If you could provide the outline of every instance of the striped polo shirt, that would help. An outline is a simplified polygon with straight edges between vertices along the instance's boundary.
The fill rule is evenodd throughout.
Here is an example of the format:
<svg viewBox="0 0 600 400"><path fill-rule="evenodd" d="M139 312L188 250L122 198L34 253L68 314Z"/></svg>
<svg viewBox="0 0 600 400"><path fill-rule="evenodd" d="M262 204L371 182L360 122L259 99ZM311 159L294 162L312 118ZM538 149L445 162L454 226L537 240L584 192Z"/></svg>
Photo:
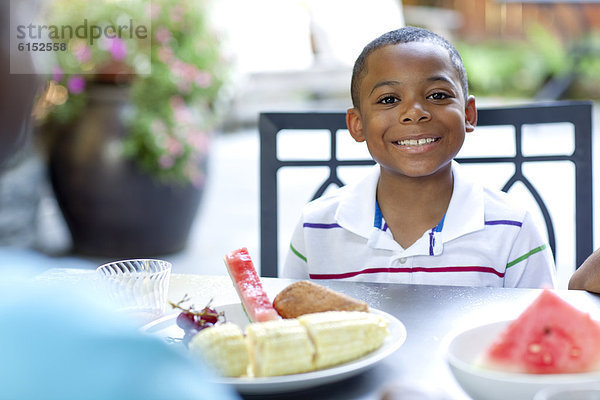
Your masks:
<svg viewBox="0 0 600 400"><path fill-rule="evenodd" d="M379 177L378 165L362 180L333 191L305 206L291 239L290 247L281 277L303 279L339 279L369 282L387 282L423 284L471 286L522 287L555 287L555 267L551 251L540 227L536 225L530 213L512 203L506 193L484 187L468 179L457 163L452 162L454 182L453 193L446 213L439 223L405 250L394 240L376 201L376 187Z"/></svg>

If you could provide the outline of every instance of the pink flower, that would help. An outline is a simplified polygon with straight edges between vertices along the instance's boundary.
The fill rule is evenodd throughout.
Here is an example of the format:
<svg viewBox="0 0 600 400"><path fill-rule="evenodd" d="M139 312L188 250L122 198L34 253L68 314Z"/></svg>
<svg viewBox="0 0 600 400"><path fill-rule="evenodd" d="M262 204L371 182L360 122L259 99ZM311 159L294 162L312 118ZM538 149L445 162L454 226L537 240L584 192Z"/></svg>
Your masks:
<svg viewBox="0 0 600 400"><path fill-rule="evenodd" d="M186 105L182 97L178 96L172 96L170 100L170 104L175 117L176 122L184 125L189 123L192 119L190 111Z"/></svg>
<svg viewBox="0 0 600 400"><path fill-rule="evenodd" d="M160 15L161 9L161 5L156 3L157 2L153 2L148 6L147 11L147 13L153 21L154 20Z"/></svg>
<svg viewBox="0 0 600 400"><path fill-rule="evenodd" d="M212 76L209 72L205 71L197 71L194 80L197 86L201 88L206 88L210 86L212 82Z"/></svg>
<svg viewBox="0 0 600 400"><path fill-rule="evenodd" d="M195 65L177 59L172 62L170 66L171 72L177 85L179 90L185 93L189 93L192 89L192 85L195 81L199 74L202 74Z"/></svg>
<svg viewBox="0 0 600 400"><path fill-rule="evenodd" d="M162 46L158 51L157 56L158 54L159 61L160 59L163 63L167 64L171 63L174 58L174 54L171 48L170 47Z"/></svg>
<svg viewBox="0 0 600 400"><path fill-rule="evenodd" d="M192 116L190 111L187 107L183 107L178 109L177 109L175 113L175 118L178 123L183 124L189 124L192 120Z"/></svg>
<svg viewBox="0 0 600 400"><path fill-rule="evenodd" d="M169 101L171 107L174 111L179 108L184 107L185 107L185 103L184 99L180 96L172 96Z"/></svg>
<svg viewBox="0 0 600 400"><path fill-rule="evenodd" d="M184 8L179 5L178 5L173 8L173 9L170 16L171 17L171 21L176 23L181 22L183 21L183 17L185 13L185 12Z"/></svg>
<svg viewBox="0 0 600 400"><path fill-rule="evenodd" d="M73 47L73 54L76 59L80 62L82 63L86 63L90 61L92 56L90 48L85 44L83 42L79 42L74 46Z"/></svg>
<svg viewBox="0 0 600 400"><path fill-rule="evenodd" d="M177 78L181 78L184 74L184 71L186 67L186 63L178 59L174 59L170 66L171 73Z"/></svg>
<svg viewBox="0 0 600 400"><path fill-rule="evenodd" d="M184 148L182 144L178 141L172 137L168 137L166 147L169 154L174 158L176 158L182 155L184 151Z"/></svg>
<svg viewBox="0 0 600 400"><path fill-rule="evenodd" d="M53 78L52 78L55 82L59 82L63 79L64 75L63 70L58 66L54 66L53 69Z"/></svg>
<svg viewBox="0 0 600 400"><path fill-rule="evenodd" d="M70 76L67 82L67 87L69 91L73 94L78 94L84 91L86 84L84 78L78 75Z"/></svg>
<svg viewBox="0 0 600 400"><path fill-rule="evenodd" d="M164 45L168 43L172 38L171 32L166 27L162 26L160 26L157 30L155 36L155 37L160 44Z"/></svg>
<svg viewBox="0 0 600 400"><path fill-rule="evenodd" d="M117 61L121 61L125 59L127 55L127 45L122 39L118 38L109 38L109 50L111 54L113 59Z"/></svg>
<svg viewBox="0 0 600 400"><path fill-rule="evenodd" d="M208 134L202 131L198 130L191 130L188 135L188 142L194 149L200 153L205 153L208 148L209 143L209 139Z"/></svg>
<svg viewBox="0 0 600 400"><path fill-rule="evenodd" d="M161 156L159 159L159 165L162 169L166 169L165 170L170 168L174 165L174 161L172 157L168 155L161 155Z"/></svg>

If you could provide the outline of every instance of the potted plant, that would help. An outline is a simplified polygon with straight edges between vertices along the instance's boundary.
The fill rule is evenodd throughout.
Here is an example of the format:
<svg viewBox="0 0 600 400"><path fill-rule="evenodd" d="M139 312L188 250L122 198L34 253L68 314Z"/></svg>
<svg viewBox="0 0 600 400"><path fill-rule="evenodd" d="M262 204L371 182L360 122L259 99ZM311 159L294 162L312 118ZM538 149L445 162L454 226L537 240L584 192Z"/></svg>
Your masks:
<svg viewBox="0 0 600 400"><path fill-rule="evenodd" d="M184 246L201 197L211 133L218 120L219 97L226 78L226 66L220 53L219 40L208 24L206 2L194 0L134 0L115 2L79 0L55 0L46 18L49 33L56 44L65 44L67 51L56 51L52 76L38 104L36 114L41 124L48 155L50 177L56 197L72 235L75 252L101 256L137 257L169 253L181 250Z"/></svg>

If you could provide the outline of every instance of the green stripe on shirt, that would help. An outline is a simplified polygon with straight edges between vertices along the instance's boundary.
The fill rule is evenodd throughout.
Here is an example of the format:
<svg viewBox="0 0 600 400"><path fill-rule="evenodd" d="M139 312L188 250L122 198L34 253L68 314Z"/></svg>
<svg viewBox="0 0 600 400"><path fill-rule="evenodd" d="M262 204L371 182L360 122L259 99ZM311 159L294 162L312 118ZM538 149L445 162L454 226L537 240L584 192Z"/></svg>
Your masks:
<svg viewBox="0 0 600 400"><path fill-rule="evenodd" d="M526 259L532 255L541 251L547 248L547 244L543 245L533 249L527 253L510 262L506 265L506 268L509 268L522 261Z"/></svg>
<svg viewBox="0 0 600 400"><path fill-rule="evenodd" d="M307 258L295 249L291 243L290 244L290 248L292 252L305 262L307 262Z"/></svg>

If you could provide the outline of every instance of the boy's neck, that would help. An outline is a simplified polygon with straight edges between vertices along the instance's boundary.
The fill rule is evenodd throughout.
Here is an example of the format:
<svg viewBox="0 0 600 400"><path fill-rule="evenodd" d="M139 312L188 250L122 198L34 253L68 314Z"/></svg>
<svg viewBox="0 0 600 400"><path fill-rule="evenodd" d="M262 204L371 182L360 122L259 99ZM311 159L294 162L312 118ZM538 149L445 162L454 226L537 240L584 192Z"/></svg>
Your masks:
<svg viewBox="0 0 600 400"><path fill-rule="evenodd" d="M377 200L383 216L395 239L402 247L406 249L422 236L424 232L436 226L442 218L446 212L452 195L453 187L453 179L451 165L448 166L434 174L426 177L413 178L390 173L382 168L377 187Z"/></svg>

